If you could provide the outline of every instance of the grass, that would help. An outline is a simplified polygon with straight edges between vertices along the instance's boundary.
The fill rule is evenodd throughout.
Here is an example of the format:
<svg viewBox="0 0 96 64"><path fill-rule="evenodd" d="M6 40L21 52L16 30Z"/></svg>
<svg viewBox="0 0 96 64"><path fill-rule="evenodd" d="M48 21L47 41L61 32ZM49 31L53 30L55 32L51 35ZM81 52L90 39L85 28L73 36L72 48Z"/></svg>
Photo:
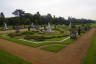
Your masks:
<svg viewBox="0 0 96 64"><path fill-rule="evenodd" d="M96 27L96 24L91 24L91 27Z"/></svg>
<svg viewBox="0 0 96 64"><path fill-rule="evenodd" d="M21 59L16 56L14 56L11 54L1 49L0 50L0 64L31 64L31 63L24 61L26 60Z"/></svg>
<svg viewBox="0 0 96 64"><path fill-rule="evenodd" d="M44 40L51 41L59 41L67 37L59 37L61 38L57 38L47 39Z"/></svg>
<svg viewBox="0 0 96 64"><path fill-rule="evenodd" d="M84 63L82 64L96 64L96 32L92 39L91 47L90 47L86 56L84 60Z"/></svg>
<svg viewBox="0 0 96 64"><path fill-rule="evenodd" d="M40 43L40 45L44 45L51 44L66 44L67 45L73 42L75 40L69 39L67 39L67 40L59 42L57 41L53 41Z"/></svg>
<svg viewBox="0 0 96 64"><path fill-rule="evenodd" d="M29 46L36 47L40 45L38 44L37 44L29 42L25 42L25 41L14 38L11 38L7 36L0 36L0 38L1 38L11 41L22 44Z"/></svg>
<svg viewBox="0 0 96 64"><path fill-rule="evenodd" d="M58 52L59 51L65 47L64 45L49 45L45 47L42 47L41 49L54 52Z"/></svg>
<svg viewBox="0 0 96 64"><path fill-rule="evenodd" d="M1 38L11 41L21 44L23 44L29 46L36 47L44 45L53 44L63 44L67 45L73 42L75 40L70 39L63 41L58 42L60 41L46 41L39 43L34 43L21 40L15 38L11 38L5 35L1 35L0 38Z"/></svg>

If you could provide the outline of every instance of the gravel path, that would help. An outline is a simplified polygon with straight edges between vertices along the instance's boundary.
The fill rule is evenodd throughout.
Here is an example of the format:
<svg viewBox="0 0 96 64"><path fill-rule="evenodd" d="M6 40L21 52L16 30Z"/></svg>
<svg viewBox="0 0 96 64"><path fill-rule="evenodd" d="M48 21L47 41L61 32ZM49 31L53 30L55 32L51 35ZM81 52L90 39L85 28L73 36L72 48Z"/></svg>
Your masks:
<svg viewBox="0 0 96 64"><path fill-rule="evenodd" d="M7 30L5 31L0 31L0 34L5 33L9 33L16 32L16 30ZM27 29L22 29L19 31L27 31Z"/></svg>

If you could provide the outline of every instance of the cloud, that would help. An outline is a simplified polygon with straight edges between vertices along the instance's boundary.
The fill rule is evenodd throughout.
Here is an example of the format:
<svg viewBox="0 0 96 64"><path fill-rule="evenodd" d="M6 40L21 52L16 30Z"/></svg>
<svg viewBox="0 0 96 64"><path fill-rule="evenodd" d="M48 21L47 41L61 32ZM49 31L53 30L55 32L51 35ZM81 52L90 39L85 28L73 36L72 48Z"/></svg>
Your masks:
<svg viewBox="0 0 96 64"><path fill-rule="evenodd" d="M6 15L7 16L12 16L11 12L12 13L15 9L22 9L26 11L26 12L35 13L38 11L40 11L41 14L45 14L50 13L57 16L62 16L66 17L71 16L79 18L82 17L86 18L95 19L96 17L95 10L96 12L96 0L0 0L0 12L3 11Z"/></svg>

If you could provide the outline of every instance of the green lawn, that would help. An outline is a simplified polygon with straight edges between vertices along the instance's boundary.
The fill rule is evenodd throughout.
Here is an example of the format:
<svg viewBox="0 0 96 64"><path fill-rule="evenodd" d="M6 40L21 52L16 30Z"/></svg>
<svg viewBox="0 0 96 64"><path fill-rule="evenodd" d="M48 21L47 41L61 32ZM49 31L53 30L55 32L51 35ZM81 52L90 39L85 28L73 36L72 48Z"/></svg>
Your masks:
<svg viewBox="0 0 96 64"><path fill-rule="evenodd" d="M67 45L73 42L75 40L69 39L67 39L67 40L59 42L57 41L53 41L40 43L40 45L44 45L51 44L63 44Z"/></svg>
<svg viewBox="0 0 96 64"><path fill-rule="evenodd" d="M91 27L96 27L96 24L91 24Z"/></svg>
<svg viewBox="0 0 96 64"><path fill-rule="evenodd" d="M5 35L1 36L0 37L5 39L11 41L22 44L34 47L42 46L42 45L55 44L63 44L67 45L73 42L75 40L70 39L63 41L60 42L56 41L46 41L39 43L35 44L37 43L28 42L14 38L11 38Z"/></svg>
<svg viewBox="0 0 96 64"><path fill-rule="evenodd" d="M41 48L41 49L54 52L57 52L61 50L66 46L63 45L50 45L46 46Z"/></svg>
<svg viewBox="0 0 96 64"><path fill-rule="evenodd" d="M16 56L14 56L11 54L1 49L0 50L0 64L31 64L31 63L24 61L26 60L21 59Z"/></svg>
<svg viewBox="0 0 96 64"><path fill-rule="evenodd" d="M84 60L84 63L82 64L96 64L96 34L95 34L92 39L91 47L90 47L86 56Z"/></svg>

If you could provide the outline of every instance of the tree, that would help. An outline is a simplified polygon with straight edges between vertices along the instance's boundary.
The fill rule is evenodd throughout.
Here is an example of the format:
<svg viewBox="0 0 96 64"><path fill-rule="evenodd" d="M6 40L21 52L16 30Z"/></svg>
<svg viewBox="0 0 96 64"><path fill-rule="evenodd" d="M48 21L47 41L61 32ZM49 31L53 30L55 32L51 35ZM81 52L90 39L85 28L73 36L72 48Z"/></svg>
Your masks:
<svg viewBox="0 0 96 64"><path fill-rule="evenodd" d="M11 14L13 14L18 17L20 17L24 15L25 11L18 9L17 9Z"/></svg>
<svg viewBox="0 0 96 64"><path fill-rule="evenodd" d="M51 14L47 14L48 22L52 23L53 19Z"/></svg>
<svg viewBox="0 0 96 64"><path fill-rule="evenodd" d="M5 16L2 11L0 14L0 16L1 20L4 25L4 30L5 30L9 29L7 28L7 24Z"/></svg>
<svg viewBox="0 0 96 64"><path fill-rule="evenodd" d="M23 17L23 20L26 20L22 23L29 25L31 25L33 22L34 24L33 15L29 13L25 13Z"/></svg>
<svg viewBox="0 0 96 64"><path fill-rule="evenodd" d="M20 9L16 9L12 14L13 14L17 17L18 17L19 24L21 25L23 23L22 19L25 13L26 12Z"/></svg>
<svg viewBox="0 0 96 64"><path fill-rule="evenodd" d="M33 17L35 24L41 24L41 16L39 12L37 12Z"/></svg>
<svg viewBox="0 0 96 64"><path fill-rule="evenodd" d="M4 24L5 21L5 17L2 11L0 14L1 23L2 21Z"/></svg>
<svg viewBox="0 0 96 64"><path fill-rule="evenodd" d="M13 26L11 27L14 29L16 29L16 25L18 22L18 21L17 17L12 17L8 18L8 24Z"/></svg>

